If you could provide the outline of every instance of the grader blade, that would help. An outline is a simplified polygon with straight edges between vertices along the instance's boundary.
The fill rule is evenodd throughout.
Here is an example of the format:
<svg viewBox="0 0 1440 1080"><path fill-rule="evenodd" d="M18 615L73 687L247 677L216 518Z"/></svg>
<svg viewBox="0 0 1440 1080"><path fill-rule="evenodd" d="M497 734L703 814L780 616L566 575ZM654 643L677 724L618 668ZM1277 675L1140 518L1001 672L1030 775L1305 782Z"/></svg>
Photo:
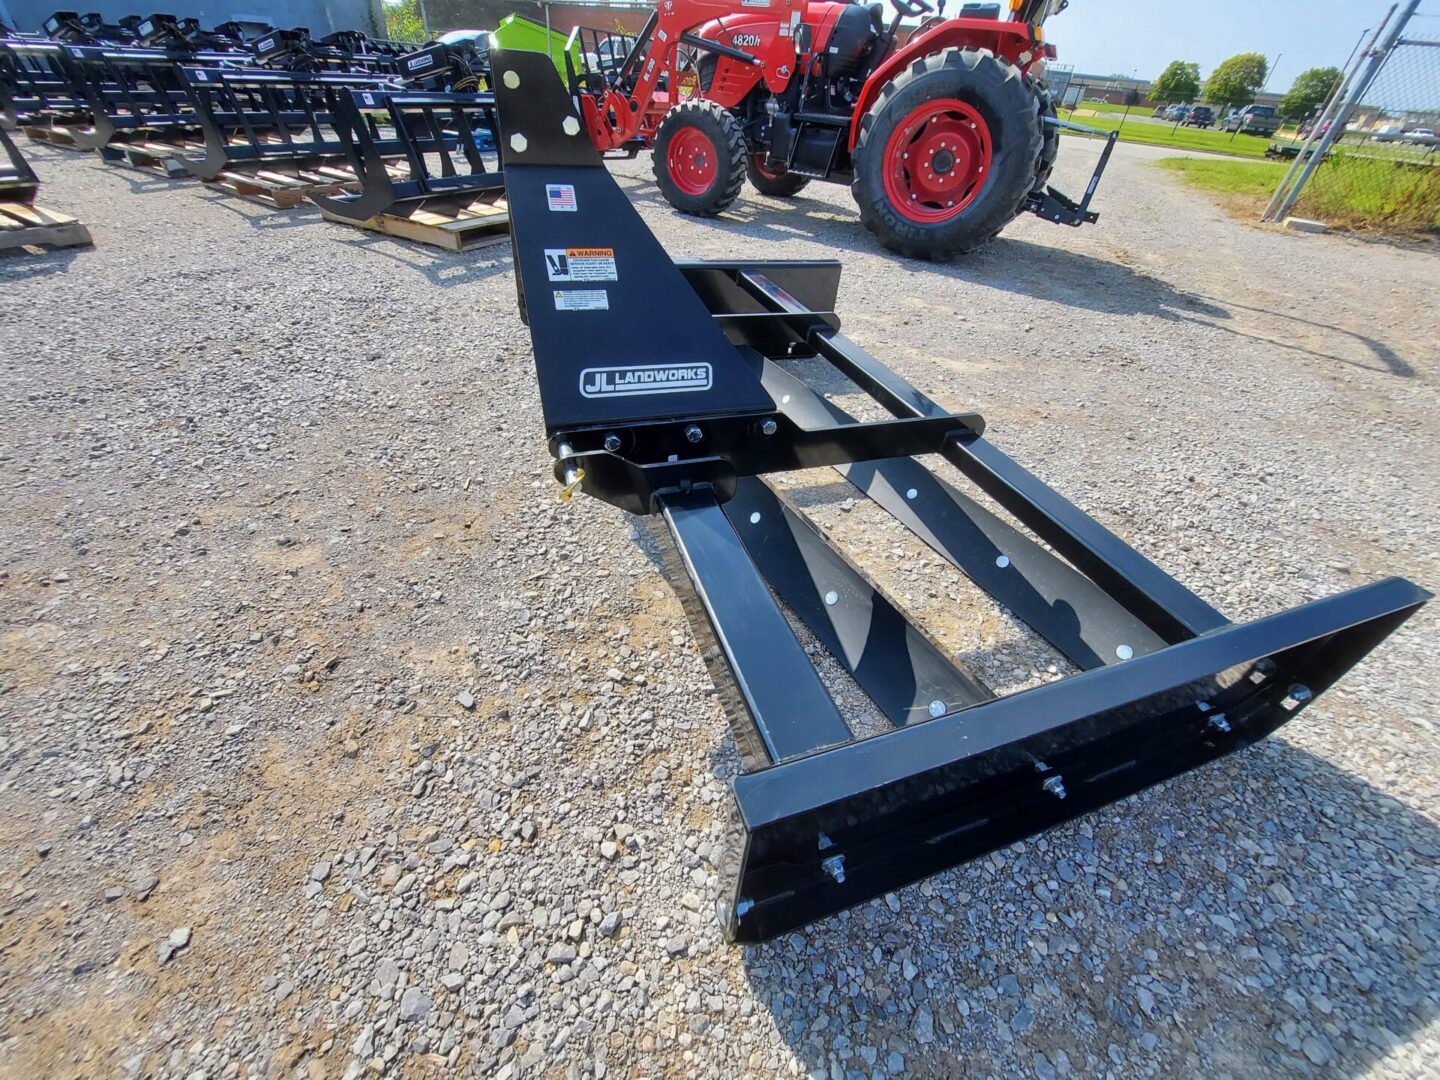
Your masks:
<svg viewBox="0 0 1440 1080"><path fill-rule="evenodd" d="M674 578L721 693L745 766L735 780L731 840L717 912L730 939L755 942L794 929L1126 797L1257 742L1300 713L1431 598L1415 584L1393 577L1248 623L1233 623L996 447L980 415L947 411L843 335L834 308L838 263L673 262L604 167L548 57L500 50L492 54L521 301L530 329L547 435L563 488L657 519L670 551ZM830 465L1073 661L1079 674L1001 697L946 653L771 481L773 474ZM858 738L786 615L788 609L878 708L889 728ZM861 423L840 410L798 375L824 361L893 418ZM955 485L969 481L1014 520L983 510ZM947 479L915 459L923 453L941 460Z"/></svg>

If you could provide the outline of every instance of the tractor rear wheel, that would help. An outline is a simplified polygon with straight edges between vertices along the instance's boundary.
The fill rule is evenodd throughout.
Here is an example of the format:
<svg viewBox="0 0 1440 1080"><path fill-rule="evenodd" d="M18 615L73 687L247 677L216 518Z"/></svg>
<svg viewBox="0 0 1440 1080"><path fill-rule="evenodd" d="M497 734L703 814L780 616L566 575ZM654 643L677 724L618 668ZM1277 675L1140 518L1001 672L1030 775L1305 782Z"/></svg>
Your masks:
<svg viewBox="0 0 1440 1080"><path fill-rule="evenodd" d="M787 197L796 194L808 184L809 178L788 173L782 170L775 170L765 165L767 153L762 150L751 153L746 159L747 175L752 186L761 194L774 197Z"/></svg>
<svg viewBox="0 0 1440 1080"><path fill-rule="evenodd" d="M705 100L689 100L671 109L658 124L652 153L654 174L661 192L672 206L684 213L700 216L714 216L728 208L738 196L746 176L746 146L743 132L734 117L719 104Z"/></svg>
<svg viewBox="0 0 1440 1080"><path fill-rule="evenodd" d="M1036 167L1035 178L1032 189L1036 192L1043 192L1051 177L1058 154L1060 130L1052 121L1058 118L1053 98L1048 88L1043 83L1038 85L1035 93L1042 134L1042 146Z"/></svg>
<svg viewBox="0 0 1440 1080"><path fill-rule="evenodd" d="M975 250L990 240L1024 208L1041 167L1043 139L1036 98L1018 69L982 50L951 48L920 58L882 87L876 100L864 116L853 157L855 170L852 188L863 222L885 246L909 257L938 259Z"/></svg>

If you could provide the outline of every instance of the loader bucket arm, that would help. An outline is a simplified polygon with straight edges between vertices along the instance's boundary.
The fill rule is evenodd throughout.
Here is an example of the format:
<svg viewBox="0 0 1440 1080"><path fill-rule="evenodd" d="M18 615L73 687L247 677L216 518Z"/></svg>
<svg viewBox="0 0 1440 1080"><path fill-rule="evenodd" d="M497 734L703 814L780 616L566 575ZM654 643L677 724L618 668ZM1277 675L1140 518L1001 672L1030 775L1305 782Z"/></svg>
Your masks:
<svg viewBox="0 0 1440 1080"><path fill-rule="evenodd" d="M745 765L733 782L734 804L717 912L731 940L762 941L1012 843L1255 743L1298 714L1430 599L1418 586L1394 577L1248 623L1235 624L996 448L977 414L948 412L845 337L834 309L840 267L834 262L673 262L601 164L551 63L542 55L498 51L492 55L519 286L530 326L547 436L564 487L653 518L669 555L671 577L700 640ZM1072 661L1079 674L1002 698L944 652L765 476L828 464ZM783 611L799 619L890 723L884 733L857 739ZM792 358L827 361L894 417L858 423L790 370ZM989 511L915 456L933 453L994 500L1013 521Z"/></svg>

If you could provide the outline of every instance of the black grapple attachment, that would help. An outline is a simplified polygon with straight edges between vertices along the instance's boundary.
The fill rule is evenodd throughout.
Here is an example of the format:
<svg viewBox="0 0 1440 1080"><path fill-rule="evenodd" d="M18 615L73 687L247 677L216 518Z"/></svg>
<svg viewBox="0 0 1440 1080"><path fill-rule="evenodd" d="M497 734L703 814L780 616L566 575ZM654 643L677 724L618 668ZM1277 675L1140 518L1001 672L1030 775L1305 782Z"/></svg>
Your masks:
<svg viewBox="0 0 1440 1080"><path fill-rule="evenodd" d="M548 57L496 50L492 57L522 308L530 326L547 434L561 484L635 513L656 516L674 549L677 583L728 709L745 768L734 780L733 842L718 913L731 939L753 942L782 933L1051 827L1259 741L1304 709L1430 598L1414 584L1394 577L1249 623L1233 623L994 446L979 415L948 412L841 334L834 306L840 266L832 262L673 262L602 165ZM830 465L1075 664L1077 675L1001 698L936 645L765 478L772 473ZM857 739L786 618L788 607L888 718L889 731ZM860 423L797 376L795 360L830 363L893 418ZM1014 519L989 512L955 485L970 482ZM922 453L943 459L948 477L915 460Z"/></svg>

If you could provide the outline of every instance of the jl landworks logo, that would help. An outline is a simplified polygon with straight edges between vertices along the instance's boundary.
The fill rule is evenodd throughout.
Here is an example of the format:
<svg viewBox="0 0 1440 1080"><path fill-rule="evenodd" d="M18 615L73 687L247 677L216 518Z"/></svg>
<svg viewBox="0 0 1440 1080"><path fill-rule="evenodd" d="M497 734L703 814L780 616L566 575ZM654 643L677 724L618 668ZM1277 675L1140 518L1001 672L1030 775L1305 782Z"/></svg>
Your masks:
<svg viewBox="0 0 1440 1080"><path fill-rule="evenodd" d="M663 393L709 390L712 385L712 370L709 362L684 365L654 365L621 367L589 368L581 372L579 386L582 397L593 398L645 395Z"/></svg>

